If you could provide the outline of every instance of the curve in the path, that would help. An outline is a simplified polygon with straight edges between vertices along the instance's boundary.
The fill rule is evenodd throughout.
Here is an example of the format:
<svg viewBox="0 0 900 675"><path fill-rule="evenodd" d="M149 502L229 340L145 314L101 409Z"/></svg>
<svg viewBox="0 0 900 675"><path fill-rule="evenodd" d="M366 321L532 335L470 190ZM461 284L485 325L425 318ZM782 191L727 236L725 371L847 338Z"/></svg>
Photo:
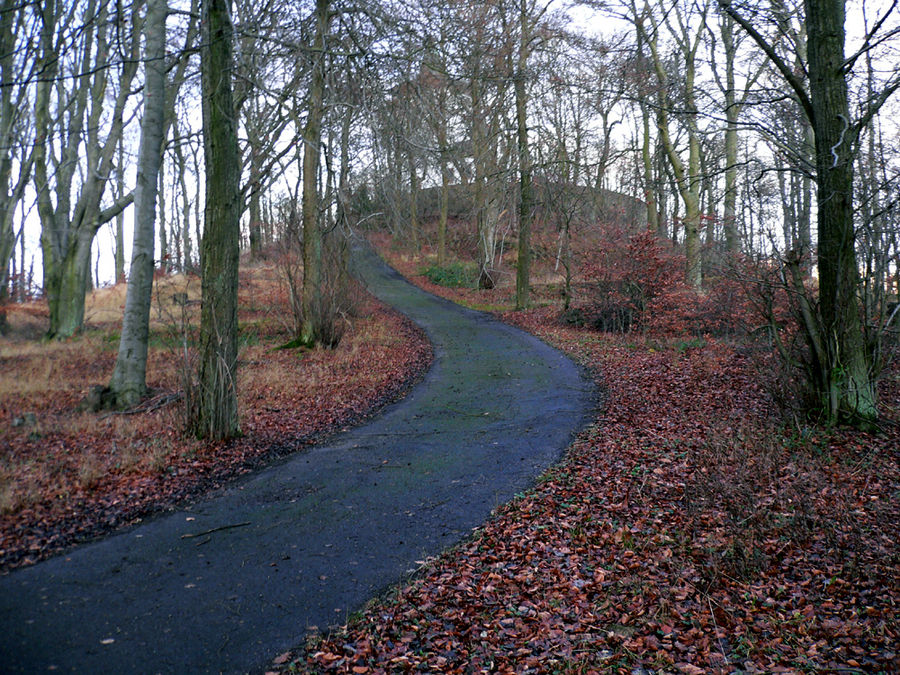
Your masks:
<svg viewBox="0 0 900 675"><path fill-rule="evenodd" d="M375 420L229 486L206 500L0 578L0 672L167 673L246 672L261 669L273 655L302 642L310 628L339 624L365 601L399 579L419 561L460 540L556 459L589 417L594 392L572 362L528 334L418 290L381 263L368 249L356 251L357 270L375 294L404 312L425 329L435 348L435 361L425 380L400 402L385 409Z"/></svg>

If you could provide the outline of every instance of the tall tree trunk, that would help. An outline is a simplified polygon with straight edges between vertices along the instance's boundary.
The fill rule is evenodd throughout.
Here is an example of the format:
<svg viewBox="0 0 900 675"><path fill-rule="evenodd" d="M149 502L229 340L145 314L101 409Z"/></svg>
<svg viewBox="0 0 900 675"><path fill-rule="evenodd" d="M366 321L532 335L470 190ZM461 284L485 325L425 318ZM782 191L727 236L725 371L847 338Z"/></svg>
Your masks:
<svg viewBox="0 0 900 675"><path fill-rule="evenodd" d="M863 422L877 418L877 396L869 357L867 353L859 312L859 274L856 261L853 213L853 146L856 139L851 127L846 78L844 70L844 31L845 13L843 0L806 0L811 104L813 108L817 171L819 300L821 309L823 334L829 359L826 370L823 394L831 420L840 416Z"/></svg>
<svg viewBox="0 0 900 675"><path fill-rule="evenodd" d="M480 74L475 74L472 79L472 109L473 113L472 134L472 145L475 173L474 205L477 225L479 269L478 288L483 289L490 289L494 287L495 281L491 273L494 261L498 210L495 202L494 187L489 184L489 178L496 164L496 135L493 128L486 128L487 122L485 116L490 114L486 109Z"/></svg>
<svg viewBox="0 0 900 675"><path fill-rule="evenodd" d="M165 70L166 0L150 0L145 23L145 77L143 115L138 159L139 163L135 191L135 222L132 253L121 334L116 362L109 387L118 407L132 407L146 395L146 371L152 291L157 188L163 149L166 76Z"/></svg>
<svg viewBox="0 0 900 675"><path fill-rule="evenodd" d="M450 174L448 156L449 151L447 133L447 123L445 110L446 92L442 90L438 94L437 116L434 122L436 136L438 144L438 154L441 178L440 197L440 207L437 238L437 257L438 265L444 265L446 260L446 246L449 205Z"/></svg>
<svg viewBox="0 0 900 675"><path fill-rule="evenodd" d="M251 139L249 152L250 162L248 220L248 230L251 258L256 259L260 257L262 248L261 213L261 194L262 166L263 157L257 141Z"/></svg>
<svg viewBox="0 0 900 675"><path fill-rule="evenodd" d="M726 13L722 18L720 28L725 56L725 114L726 118L725 141L725 164L724 177L725 187L723 203L723 221L726 249L729 253L738 253L740 249L740 241L736 227L738 140L738 126L739 108L736 97L735 66L736 51L734 37L734 19Z"/></svg>
<svg viewBox="0 0 900 675"><path fill-rule="evenodd" d="M125 280L124 251L124 213L120 213L115 219L115 258L114 265L115 283L119 283Z"/></svg>
<svg viewBox="0 0 900 675"><path fill-rule="evenodd" d="M526 309L530 302L531 234L533 212L532 179L532 172L528 141L526 71L530 39L529 23L526 0L520 0L520 41L514 78L515 105L516 109L519 180L519 222L516 285L516 309Z"/></svg>
<svg viewBox="0 0 900 675"><path fill-rule="evenodd" d="M688 134L688 161L686 166L679 155L670 134L668 101L665 89L668 81L663 62L658 50L658 37L656 31L648 36L643 23L644 17L636 17L635 24L637 29L643 36L649 47L659 89L658 97L657 124L660 137L685 208L684 225L684 246L686 259L685 282L697 289L702 285L702 268L700 230L701 211L700 206L700 144L694 86L696 70L696 54L700 41L701 29L691 38L684 24L680 43L682 54L685 60L684 104ZM672 233L674 243L677 233L676 222L673 216Z"/></svg>
<svg viewBox="0 0 900 675"><path fill-rule="evenodd" d="M186 180L187 164L182 145L185 140L181 137L176 123L173 134L177 138L173 144L176 164L175 172L178 178L182 201L181 205L183 225L182 230L182 269L186 272L192 269L192 247L190 231L191 213L191 203Z"/></svg>
<svg viewBox="0 0 900 675"><path fill-rule="evenodd" d="M194 432L201 437L221 439L233 436L239 432L237 398L237 294L242 198L240 190L240 161L232 92L233 34L229 13L229 0L206 0L202 24L204 31L201 53L203 126L206 175L206 198L202 252L202 299L200 341L199 386L192 422Z"/></svg>
<svg viewBox="0 0 900 675"><path fill-rule="evenodd" d="M647 207L647 221L649 230L656 233L660 238L666 238L666 231L664 221L661 223L657 202L653 166L653 161L651 151L650 114L648 105L641 99L640 104L642 120L642 141L641 154L643 173L644 194Z"/></svg>
<svg viewBox="0 0 900 675"><path fill-rule="evenodd" d="M340 145L340 161L337 202L337 219L338 227L344 228L349 225L350 211L350 135L353 116L353 107L346 106L341 122Z"/></svg>
<svg viewBox="0 0 900 675"><path fill-rule="evenodd" d="M30 177L31 167L34 157L34 149L18 152L17 148L31 146L31 140L22 134L20 121L26 113L22 101L26 100L26 87L31 87L28 78L22 78L22 69L33 62L30 47L17 44L17 34L23 26L27 6L13 0L3 0L0 6L0 288L7 289L9 265L15 254L14 211L23 197ZM14 178L13 166L16 158L18 175Z"/></svg>
<svg viewBox="0 0 900 675"><path fill-rule="evenodd" d="M446 249L449 206L450 176L448 163L444 157L444 152L442 149L441 154L441 167L440 210L438 228L438 264L443 265L446 261Z"/></svg>
<svg viewBox="0 0 900 675"><path fill-rule="evenodd" d="M115 254L114 258L115 272L115 283L119 283L125 280L124 224L124 213L119 213L115 219ZM116 197L119 198L125 194L124 157L124 143L119 143L117 151L117 166Z"/></svg>
<svg viewBox="0 0 900 675"><path fill-rule="evenodd" d="M420 248L419 239L418 206L419 180L418 171L416 165L416 160L413 146L410 142L408 147L409 189L409 221L410 235L414 251L418 252Z"/></svg>
<svg viewBox="0 0 900 675"><path fill-rule="evenodd" d="M164 274L168 274L171 270L171 257L167 227L166 216L166 208L164 184L164 167L161 162L158 167L158 187L156 192L158 200L159 228L158 226L159 238L159 245L160 251L159 256L158 267Z"/></svg>
<svg viewBox="0 0 900 675"><path fill-rule="evenodd" d="M813 181L808 171L805 171L801 179L801 196L802 200L798 223L800 244L807 256L804 261L808 276L812 268L810 262L811 258L808 254L812 251L812 237L811 233ZM804 118L803 123L803 131L804 141L803 146L804 157L809 158L811 164L815 150L815 138L812 124Z"/></svg>
<svg viewBox="0 0 900 675"><path fill-rule="evenodd" d="M315 18L316 22L314 42L312 50L315 60L313 65L312 80L308 95L308 110L306 123L303 133L304 154L303 161L301 220L303 231L303 276L302 305L303 321L300 338L301 342L311 346L318 341L319 333L316 316L320 313L323 254L323 238L319 220L319 204L317 182L321 137L321 128L324 109L326 56L325 43L330 21L330 0L316 0Z"/></svg>

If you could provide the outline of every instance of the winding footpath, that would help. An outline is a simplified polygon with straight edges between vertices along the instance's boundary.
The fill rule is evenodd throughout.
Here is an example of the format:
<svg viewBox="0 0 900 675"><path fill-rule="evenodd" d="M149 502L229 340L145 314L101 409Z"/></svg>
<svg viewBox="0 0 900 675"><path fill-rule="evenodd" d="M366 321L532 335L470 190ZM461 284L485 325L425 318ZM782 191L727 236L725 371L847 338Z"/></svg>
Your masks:
<svg viewBox="0 0 900 675"><path fill-rule="evenodd" d="M421 384L370 422L239 481L197 503L0 578L0 672L163 673L260 672L275 655L301 643L309 631L342 623L369 599L401 579L421 560L452 546L489 517L491 510L528 486L540 472L553 463L589 419L594 405L594 390L571 361L524 332L421 291L390 270L368 248L356 248L353 264L372 292L422 325L434 347L436 360Z"/></svg>

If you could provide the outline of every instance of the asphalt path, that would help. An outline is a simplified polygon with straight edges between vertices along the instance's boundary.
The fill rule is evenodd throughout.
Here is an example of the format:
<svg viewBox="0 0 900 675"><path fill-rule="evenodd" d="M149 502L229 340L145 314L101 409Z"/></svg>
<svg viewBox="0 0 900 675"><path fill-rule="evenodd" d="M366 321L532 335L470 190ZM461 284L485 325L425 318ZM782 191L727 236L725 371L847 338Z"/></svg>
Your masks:
<svg viewBox="0 0 900 675"><path fill-rule="evenodd" d="M175 673L260 672L276 654L302 643L309 632L343 623L350 613L416 568L418 562L460 541L556 460L589 418L595 402L594 390L574 363L530 335L477 312L466 310L411 286L366 248L356 247L355 269L374 294L403 312L423 328L434 345L435 361L422 382L403 399L369 422L227 486L207 498L43 562L0 577L0 672Z"/></svg>

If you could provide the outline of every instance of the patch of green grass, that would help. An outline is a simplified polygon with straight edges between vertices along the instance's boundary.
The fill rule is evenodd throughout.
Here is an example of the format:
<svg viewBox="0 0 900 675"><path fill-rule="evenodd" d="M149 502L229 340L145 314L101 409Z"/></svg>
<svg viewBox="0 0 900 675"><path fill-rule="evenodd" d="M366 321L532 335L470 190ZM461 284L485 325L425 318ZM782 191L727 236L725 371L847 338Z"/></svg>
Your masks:
<svg viewBox="0 0 900 675"><path fill-rule="evenodd" d="M706 341L701 338L690 338L692 339L677 340L673 345L676 352L680 354L683 354L692 349L699 349L706 346Z"/></svg>
<svg viewBox="0 0 900 675"><path fill-rule="evenodd" d="M104 351L117 351L121 334L115 331L113 332L102 334L101 341L101 349Z"/></svg>
<svg viewBox="0 0 900 675"><path fill-rule="evenodd" d="M315 346L307 339L299 336L273 348L277 351L282 350L296 350L309 349Z"/></svg>
<svg viewBox="0 0 900 675"><path fill-rule="evenodd" d="M442 266L436 265L432 265L424 269L422 274L432 282L440 286L456 288L473 288L476 280L476 269L474 265L456 261Z"/></svg>
<svg viewBox="0 0 900 675"><path fill-rule="evenodd" d="M260 340L260 328L258 322L253 322L239 326L238 344L240 348L259 344Z"/></svg>

